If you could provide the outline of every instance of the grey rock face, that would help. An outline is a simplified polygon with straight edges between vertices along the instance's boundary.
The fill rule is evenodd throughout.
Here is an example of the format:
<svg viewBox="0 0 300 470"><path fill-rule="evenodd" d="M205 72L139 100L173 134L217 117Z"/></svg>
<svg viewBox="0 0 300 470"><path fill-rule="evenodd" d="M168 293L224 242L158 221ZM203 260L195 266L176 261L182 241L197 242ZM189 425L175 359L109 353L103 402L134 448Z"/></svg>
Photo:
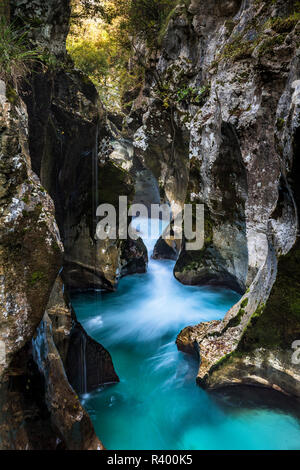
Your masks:
<svg viewBox="0 0 300 470"><path fill-rule="evenodd" d="M204 248L197 253L187 252L183 247L174 270L175 278L186 284L204 284L230 287L242 293L245 289L247 273L248 259L246 236L245 207L247 196L247 176L245 166L241 154L238 138L233 126L222 121L216 131L220 141L214 150L210 161L200 160L192 163L198 168L198 174L190 184L190 192L189 196L192 202L204 203L206 211L205 240ZM209 140L213 134L209 130Z"/></svg>
<svg viewBox="0 0 300 470"><path fill-rule="evenodd" d="M66 52L65 41L69 30L70 4L70 0L51 0L46 2L42 0L13 0L10 2L11 8L11 17L15 18L15 21L20 24L24 24L28 31L29 37L34 44L58 56L63 56Z"/></svg>
<svg viewBox="0 0 300 470"><path fill-rule="evenodd" d="M278 258L290 255L290 260L297 257L298 201L296 189L292 186L299 136L299 23L295 14L296 2L216 1L208 3L201 0L193 0L188 8L178 7L167 25L156 67L158 80L153 79L153 72L146 78L148 107L141 106L142 124L135 136L136 144L147 156L158 128L154 120L159 117L159 141L162 152L172 138L165 112L176 126L176 135L182 135L184 148L189 144L189 160L175 158L175 166L183 161L188 174L188 179L176 172L174 187L186 184L186 190L179 191L178 205L182 207L183 202L205 204L205 247L199 252L185 252L184 243L173 273L183 283L225 285L245 294L241 301L231 309L220 323L202 324L191 328L187 336L184 330L177 341L188 350L199 350L201 361L197 380L203 385L214 388L224 384L255 383L299 396L299 378L296 366L289 363L292 339L297 340L299 319L296 306L282 301L283 295L275 297L282 303L287 322L294 324L293 333L289 336L284 325L269 313L275 310L268 306L283 282L288 284L285 268ZM272 331L277 323L279 338L288 338L287 342L262 339L261 331ZM255 348L242 350L243 337L247 345L253 340ZM170 195L169 202L175 207L174 198ZM297 285L297 277L293 276L294 290ZM163 186L170 176L163 180L158 170ZM132 111L137 114L137 105Z"/></svg>
<svg viewBox="0 0 300 470"><path fill-rule="evenodd" d="M25 413L23 387L16 387L12 394L9 383L13 380L21 382L28 375L27 366L30 354L27 347L43 315L56 276L62 262L62 246L54 216L54 205L50 198L42 187L38 178L32 171L28 151L27 130L28 126L26 109L23 102L18 98L12 104L7 97L7 85L1 81L0 86L0 120L1 124L0 141L0 179L1 183L0 220L1 295L0 302L0 339L4 348L4 356L0 366L0 392L1 410L0 431L2 448L24 448L30 446L29 429L24 427ZM33 410L37 405L28 399L31 405Z"/></svg>
<svg viewBox="0 0 300 470"><path fill-rule="evenodd" d="M33 357L45 382L44 400L54 429L58 429L61 443L66 449L89 449L98 450L104 448L96 436L92 424L88 415L81 405L77 394L88 393L105 384L119 381L114 369L110 354L99 344L87 335L83 328L77 321L75 313L68 305L63 292L63 284L59 276L55 283L42 321L33 340Z"/></svg>
<svg viewBox="0 0 300 470"><path fill-rule="evenodd" d="M61 358L53 340L52 331L52 324L46 312L43 319L38 329L36 337L33 343L34 353L34 357L39 367L40 372L45 378L45 401L51 417L51 423L58 431L62 441L66 448L72 450L102 450L103 446L96 436L90 419L87 413L81 405L76 394L67 379Z"/></svg>
<svg viewBox="0 0 300 470"><path fill-rule="evenodd" d="M178 254L178 252L175 240L166 240L162 237L160 237L156 243L153 251L152 258L155 259L166 259L177 260Z"/></svg>
<svg viewBox="0 0 300 470"><path fill-rule="evenodd" d="M38 68L15 88L0 81L0 157L0 245L2 286L0 312L0 336L5 354L0 366L0 440L2 449L35 449L39 448L102 449L102 445L96 436L90 419L81 406L78 398L68 381L64 366L70 350L72 325L70 312L58 295L47 305L53 285L63 261L63 246L61 242L58 227L65 247L66 265L69 258L83 274L80 287L113 286L128 262L128 271L135 269L133 259L137 251L136 246L126 248L130 260L122 258L122 248L118 242L112 248L108 246L103 258L95 261L94 225L98 193L94 190L98 184L98 137L106 136L105 117L94 87L79 72L67 73L59 67L51 71ZM31 43L60 59L65 59L65 43L70 12L69 1L33 2L17 0L11 3L11 18L20 26L28 27ZM113 368L109 354L100 346L90 340L94 363L92 387L99 385L97 375L100 362L107 373L101 372L99 380L113 379L113 371L108 378L108 369ZM131 192L130 177L108 164L109 170L115 170L127 192ZM98 260L100 276L96 273L97 285L85 279L94 270ZM75 238L82 239L86 253L76 251ZM138 255L142 258L146 256L141 245ZM31 347L31 340L38 326L38 333ZM112 266L106 278L106 262ZM39 369L32 360L33 353ZM87 338L82 329L80 336ZM52 202L44 186L52 197Z"/></svg>

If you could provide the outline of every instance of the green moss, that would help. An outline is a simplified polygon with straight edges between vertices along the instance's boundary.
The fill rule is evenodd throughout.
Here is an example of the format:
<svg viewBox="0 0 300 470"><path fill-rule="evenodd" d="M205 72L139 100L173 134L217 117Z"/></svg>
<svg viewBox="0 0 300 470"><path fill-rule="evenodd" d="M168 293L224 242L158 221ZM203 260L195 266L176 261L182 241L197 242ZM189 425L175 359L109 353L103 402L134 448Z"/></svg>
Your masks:
<svg viewBox="0 0 300 470"><path fill-rule="evenodd" d="M300 12L296 10L293 14L288 17L284 18L272 18L269 22L271 28L276 32L280 34L284 33L288 33L292 31L300 19Z"/></svg>
<svg viewBox="0 0 300 470"><path fill-rule="evenodd" d="M245 59L251 57L253 51L255 47L255 43L248 41L244 39L242 34L237 34L233 40L233 41L225 45L220 58L230 59L234 61Z"/></svg>
<svg viewBox="0 0 300 470"><path fill-rule="evenodd" d="M248 304L248 298L245 298L241 303L240 309L239 310L236 316L231 319L222 331L221 334L223 334L230 328L238 326L240 324L243 317L246 312L245 313L245 308Z"/></svg>
<svg viewBox="0 0 300 470"><path fill-rule="evenodd" d="M273 52L276 47L283 44L287 35L294 29L300 18L300 14L299 1L295 5L293 13L286 17L271 18L262 24L260 24L257 18L254 18L248 22L243 31L234 35L231 41L227 43L212 65L213 69L222 59L236 61L250 58L255 48L259 45L259 55L261 56ZM230 20L225 22L225 26L231 36L234 28L234 22ZM256 37L250 40L247 38L247 34L252 31L256 31ZM265 35L264 33L266 29L272 29L274 35L270 37ZM262 3L262 0L257 0L257 4Z"/></svg>
<svg viewBox="0 0 300 470"><path fill-rule="evenodd" d="M180 102L184 102L186 101L190 103L191 104L198 105L202 106L204 104L210 93L211 87L210 85L205 85L200 88L189 87L185 86L177 90L177 94L176 101L180 103Z"/></svg>
<svg viewBox="0 0 300 470"><path fill-rule="evenodd" d="M258 347L264 347L269 348L273 347L290 348L291 343L300 336L300 241L294 247L286 256L282 256L279 260L277 277L266 305L260 305L254 314L253 314L240 342L239 349L245 351L250 351Z"/></svg>
<svg viewBox="0 0 300 470"><path fill-rule="evenodd" d="M221 367L225 365L229 361L232 356L233 353L229 353L221 358L212 366L210 370L210 374L216 371Z"/></svg>
<svg viewBox="0 0 300 470"><path fill-rule="evenodd" d="M29 196L27 193L22 199L22 201L26 204L28 204L30 200Z"/></svg>
<svg viewBox="0 0 300 470"><path fill-rule="evenodd" d="M280 131L282 130L285 124L285 120L282 118L278 118L276 124L277 130Z"/></svg>
<svg viewBox="0 0 300 470"><path fill-rule="evenodd" d="M230 19L225 21L225 27L229 35L231 35L236 25L236 22L234 20Z"/></svg>
<svg viewBox="0 0 300 470"><path fill-rule="evenodd" d="M29 284L32 286L36 285L39 282L43 281L45 278L45 274L39 271L35 271L37 272L33 272L30 279Z"/></svg>
<svg viewBox="0 0 300 470"><path fill-rule="evenodd" d="M242 318L244 315L245 314L245 310L242 308L240 308L238 314L230 320L226 326L222 331L222 334L226 332L229 328L232 328L238 326L241 322Z"/></svg>

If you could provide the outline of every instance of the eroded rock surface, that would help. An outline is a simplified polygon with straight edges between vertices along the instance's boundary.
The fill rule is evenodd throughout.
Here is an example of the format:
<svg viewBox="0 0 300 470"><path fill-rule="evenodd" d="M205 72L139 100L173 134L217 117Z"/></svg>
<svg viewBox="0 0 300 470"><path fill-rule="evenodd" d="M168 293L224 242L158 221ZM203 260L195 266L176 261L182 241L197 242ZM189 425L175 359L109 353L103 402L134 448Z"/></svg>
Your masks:
<svg viewBox="0 0 300 470"><path fill-rule="evenodd" d="M23 94L29 110L29 131L30 153L35 169L55 203L56 217L65 249L63 278L68 288L74 290L101 288L111 290L115 289L124 264L125 255L122 251L123 244L118 240L97 240L95 236L97 223L96 210L101 203L111 203L117 210L119 203L118 196L127 196L130 204L134 194L134 180L127 170L118 167L112 159L102 161L103 151L103 143L110 139L109 129L106 125L106 117L94 86L78 72L67 73L63 70L59 70L54 73L41 72L33 76L30 85L24 84ZM132 260L137 254L137 265L146 267L147 259L132 242L132 251L126 246L126 252L129 257L128 263L132 265Z"/></svg>
<svg viewBox="0 0 300 470"><path fill-rule="evenodd" d="M228 312L223 321L190 327L179 335L177 343L181 349L200 352L199 384L212 388L238 383L257 384L299 396L299 371L291 359L292 353L291 344L299 335L299 300L295 296L299 277L291 260L298 257L298 204L297 187L292 184L299 170L295 159L299 151L299 20L299 7L295 1L212 1L195 0L177 5L164 27L160 50L156 58L149 57L149 70L144 86L132 109L132 117L135 127L135 146L146 154L155 154L155 145L159 142L161 162L154 169L173 209L187 202L205 204L205 237L203 249L196 252L186 251L184 242L173 272L182 283L231 287L245 296ZM163 170L164 148L172 161L173 183L179 189L177 198L172 196L171 174ZM171 148L176 145L178 136L183 140L177 149L190 149L176 156ZM283 308L280 315L275 307L277 303Z"/></svg>

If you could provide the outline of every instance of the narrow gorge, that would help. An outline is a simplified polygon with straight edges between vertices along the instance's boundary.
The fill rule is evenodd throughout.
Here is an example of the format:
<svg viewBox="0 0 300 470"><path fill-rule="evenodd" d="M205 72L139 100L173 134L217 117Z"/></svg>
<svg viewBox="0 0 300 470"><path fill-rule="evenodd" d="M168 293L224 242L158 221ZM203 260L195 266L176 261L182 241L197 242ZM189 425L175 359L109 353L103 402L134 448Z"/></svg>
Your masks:
<svg viewBox="0 0 300 470"><path fill-rule="evenodd" d="M300 449L300 316L299 179L300 123L300 2L293 0L136 0L113 0L90 2L86 0L3 0L0 4L0 261L1 277L0 316L0 450L135 450L142 449L255 450ZM188 205L195 210L201 205L204 212L203 246L190 251L190 238L176 238L176 221ZM135 237L122 236L122 220L117 218L116 237L99 239L97 228L108 209L100 214L98 207L113 207L119 215L123 198L129 203L124 224L134 230ZM171 216L170 234L166 237L167 222L150 214L152 206L162 204ZM129 210L137 204L146 208L146 218L132 216Z"/></svg>

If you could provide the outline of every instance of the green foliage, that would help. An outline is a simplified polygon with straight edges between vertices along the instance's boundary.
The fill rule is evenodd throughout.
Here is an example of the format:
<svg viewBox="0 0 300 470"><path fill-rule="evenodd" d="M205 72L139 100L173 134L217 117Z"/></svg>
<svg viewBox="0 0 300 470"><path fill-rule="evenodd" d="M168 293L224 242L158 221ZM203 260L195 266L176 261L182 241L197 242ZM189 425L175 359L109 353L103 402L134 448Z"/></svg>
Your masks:
<svg viewBox="0 0 300 470"><path fill-rule="evenodd" d="M158 86L157 94L163 102L163 107L167 109L176 106L176 104L187 102L196 106L203 106L209 95L211 89L210 85L205 85L200 88L183 85L180 87L176 87L173 83L169 83L166 81Z"/></svg>
<svg viewBox="0 0 300 470"><path fill-rule="evenodd" d="M67 65L64 61L60 59L55 55L49 51L47 50L42 50L39 54L39 58L42 64L49 70L57 70L58 68L62 68L67 71Z"/></svg>
<svg viewBox="0 0 300 470"><path fill-rule="evenodd" d="M109 71L109 63L107 59L107 54L104 47L105 45L105 41L101 41L99 38L93 42L83 37L79 40L69 45L69 51L75 63L76 67L80 69L90 76L95 81L99 80L99 83L102 78L107 76Z"/></svg>
<svg viewBox="0 0 300 470"><path fill-rule="evenodd" d="M39 51L30 49L27 37L27 33L23 30L16 29L14 24L8 24L3 16L0 20L0 77L7 81L14 81L25 76L31 67L34 61L39 60Z"/></svg>
<svg viewBox="0 0 300 470"><path fill-rule="evenodd" d="M139 86L143 78L143 66L133 59L133 43L134 32L133 21L138 16L133 7L136 4L119 0L94 2L94 6L88 8L88 2L75 0L73 4L73 12L70 33L67 40L67 49L73 60L76 67L86 73L96 86L104 104L119 112L122 107L125 93L135 89ZM141 22L138 29L142 28Z"/></svg>

